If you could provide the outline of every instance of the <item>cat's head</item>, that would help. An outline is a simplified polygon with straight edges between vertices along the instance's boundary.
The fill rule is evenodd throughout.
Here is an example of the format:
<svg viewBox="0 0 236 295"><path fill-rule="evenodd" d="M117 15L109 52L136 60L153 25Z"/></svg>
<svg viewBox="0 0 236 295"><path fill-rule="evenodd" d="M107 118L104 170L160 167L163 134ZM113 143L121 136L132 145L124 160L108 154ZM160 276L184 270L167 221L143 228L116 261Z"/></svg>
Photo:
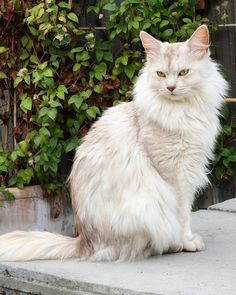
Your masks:
<svg viewBox="0 0 236 295"><path fill-rule="evenodd" d="M175 101L177 101L188 98L189 94L198 93L203 84L204 84L208 74L207 66L209 59L209 33L206 25L202 25L194 32L190 39L184 42L174 43L161 42L156 39L147 33L143 31L140 33L140 37L147 56L146 68L145 69L148 73L149 82L154 91L161 97Z"/></svg>

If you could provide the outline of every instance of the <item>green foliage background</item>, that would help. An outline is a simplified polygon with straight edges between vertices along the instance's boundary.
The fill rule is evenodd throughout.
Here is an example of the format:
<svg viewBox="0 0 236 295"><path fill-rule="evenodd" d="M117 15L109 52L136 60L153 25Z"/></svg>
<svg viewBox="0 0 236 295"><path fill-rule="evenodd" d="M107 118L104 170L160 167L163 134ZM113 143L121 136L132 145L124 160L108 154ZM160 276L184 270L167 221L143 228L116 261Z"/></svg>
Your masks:
<svg viewBox="0 0 236 295"><path fill-rule="evenodd" d="M6 125L10 120L14 121L14 136L16 143L13 151L9 150L6 142L0 142L0 186L17 186L21 189L24 185L35 184L41 184L50 192L61 188L64 184L67 172L65 168L73 158L73 152L82 141L82 137L86 134L92 122L100 115L102 110L117 103L130 100L133 86L143 62L144 56L139 39L139 30L145 30L161 40L171 42L182 41L189 37L199 25L208 21L196 13L195 5L197 1L191 0L170 1L166 0L123 0L118 6L115 1L98 0L96 6L89 6L86 11L105 24L106 29L102 31L93 29L85 30L80 27L81 9L80 4L71 1L67 2L51 0L39 1L26 1L14 0L1 3L0 36L0 76L1 96L7 88L9 92L10 101L8 110L0 114L0 125ZM14 113L14 109L20 109L21 112Z"/></svg>

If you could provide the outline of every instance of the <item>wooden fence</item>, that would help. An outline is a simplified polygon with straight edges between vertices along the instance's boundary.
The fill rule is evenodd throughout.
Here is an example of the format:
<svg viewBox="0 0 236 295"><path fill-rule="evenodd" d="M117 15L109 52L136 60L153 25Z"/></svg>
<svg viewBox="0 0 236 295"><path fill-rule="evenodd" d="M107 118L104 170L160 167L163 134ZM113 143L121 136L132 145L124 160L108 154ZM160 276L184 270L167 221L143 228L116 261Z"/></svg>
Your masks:
<svg viewBox="0 0 236 295"><path fill-rule="evenodd" d="M216 32L212 32L212 38L211 38L213 46L215 46L215 56L217 60L223 67L223 72L225 73L226 77L230 84L231 90L230 88L229 94L228 105L230 109L232 118L236 118L236 52L236 0L229 0L227 12L228 14L227 24L225 25L222 24ZM234 167L234 176L231 181L223 182L217 186L214 186L214 188L210 189L210 193L207 192L209 198L211 199L211 203L215 203L219 201L223 201L232 197L236 197L236 164ZM209 6L208 16L210 20L217 20L220 22L219 16L217 16L215 7L223 1L210 0L209 2Z"/></svg>

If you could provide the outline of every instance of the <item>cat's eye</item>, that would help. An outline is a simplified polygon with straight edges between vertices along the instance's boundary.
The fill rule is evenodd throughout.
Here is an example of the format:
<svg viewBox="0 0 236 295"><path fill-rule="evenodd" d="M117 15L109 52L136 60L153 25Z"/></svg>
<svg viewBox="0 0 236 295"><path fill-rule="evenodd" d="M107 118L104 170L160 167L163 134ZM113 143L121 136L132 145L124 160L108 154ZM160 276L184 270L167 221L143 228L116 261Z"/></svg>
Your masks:
<svg viewBox="0 0 236 295"><path fill-rule="evenodd" d="M157 75L160 77L166 77L165 73L161 72L162 71L157 71Z"/></svg>
<svg viewBox="0 0 236 295"><path fill-rule="evenodd" d="M188 74L189 70L190 69L184 69L179 72L179 76L184 76Z"/></svg>

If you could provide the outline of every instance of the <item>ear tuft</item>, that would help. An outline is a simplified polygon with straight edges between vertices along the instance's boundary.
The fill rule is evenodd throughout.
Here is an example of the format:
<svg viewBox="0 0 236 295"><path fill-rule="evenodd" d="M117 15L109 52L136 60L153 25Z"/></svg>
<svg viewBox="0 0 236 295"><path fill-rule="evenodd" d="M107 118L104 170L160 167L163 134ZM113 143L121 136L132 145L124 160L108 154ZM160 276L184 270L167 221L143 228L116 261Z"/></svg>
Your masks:
<svg viewBox="0 0 236 295"><path fill-rule="evenodd" d="M154 54L158 52L160 50L161 46L162 43L153 37L149 34L144 31L141 31L140 33L140 37L141 41L146 53L149 54Z"/></svg>
<svg viewBox="0 0 236 295"><path fill-rule="evenodd" d="M188 41L189 46L191 50L191 51L196 52L204 53L208 52L209 42L209 33L208 29L206 25L201 25L193 34Z"/></svg>

